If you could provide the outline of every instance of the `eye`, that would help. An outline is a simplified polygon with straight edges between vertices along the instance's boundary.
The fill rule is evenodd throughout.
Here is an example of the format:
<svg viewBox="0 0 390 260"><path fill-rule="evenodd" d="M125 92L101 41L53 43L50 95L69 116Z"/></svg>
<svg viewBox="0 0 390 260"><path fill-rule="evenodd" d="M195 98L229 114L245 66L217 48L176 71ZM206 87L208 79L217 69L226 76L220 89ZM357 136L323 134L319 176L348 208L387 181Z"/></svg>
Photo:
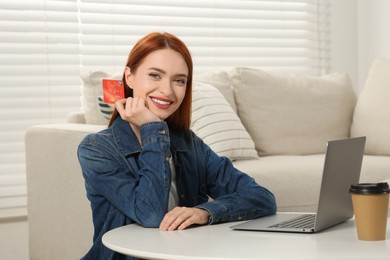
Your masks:
<svg viewBox="0 0 390 260"><path fill-rule="evenodd" d="M186 80L184 79L176 79L175 82L179 85L183 85L181 86L186 85Z"/></svg>
<svg viewBox="0 0 390 260"><path fill-rule="evenodd" d="M160 79L160 75L156 73L149 73L149 77L153 78L154 79Z"/></svg>

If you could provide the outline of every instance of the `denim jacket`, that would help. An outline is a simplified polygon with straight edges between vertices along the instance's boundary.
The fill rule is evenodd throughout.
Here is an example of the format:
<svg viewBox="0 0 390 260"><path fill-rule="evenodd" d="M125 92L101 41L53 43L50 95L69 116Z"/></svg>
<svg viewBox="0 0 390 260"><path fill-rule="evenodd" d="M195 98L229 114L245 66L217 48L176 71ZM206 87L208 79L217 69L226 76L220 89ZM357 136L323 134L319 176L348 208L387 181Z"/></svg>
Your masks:
<svg viewBox="0 0 390 260"><path fill-rule="evenodd" d="M169 129L165 121L146 123L140 127L142 148L129 124L118 116L112 126L98 133L91 134L85 137L79 145L78 156L85 181L87 196L91 204L94 228L93 246L83 259L135 259L114 252L102 245L102 236L109 230L128 224L136 223L149 228L157 228L167 211L171 181L169 159L172 155L176 171L176 183L180 206L202 208L210 213L209 224L250 219L276 213L276 205L274 195L265 188L258 185L252 178L233 167L232 162L228 158L219 156L191 131L183 132L176 132Z"/></svg>

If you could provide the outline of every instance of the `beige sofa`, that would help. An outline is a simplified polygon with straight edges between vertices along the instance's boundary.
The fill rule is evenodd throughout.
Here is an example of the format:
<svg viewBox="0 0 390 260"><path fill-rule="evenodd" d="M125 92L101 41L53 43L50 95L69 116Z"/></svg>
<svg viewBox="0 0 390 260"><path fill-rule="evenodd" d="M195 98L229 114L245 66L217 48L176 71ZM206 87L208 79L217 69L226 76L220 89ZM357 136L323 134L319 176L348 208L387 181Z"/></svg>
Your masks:
<svg viewBox="0 0 390 260"><path fill-rule="evenodd" d="M390 179L390 60L379 59L374 62L362 92L357 99L347 74L335 73L321 77L299 76L276 74L248 68L235 68L228 72L212 72L196 76L193 97L193 130L219 154L230 157L238 168L254 177L259 183L269 188L276 196L279 211L314 211L317 204L326 141L354 136L367 136L367 141L361 176L361 182L376 182ZM92 224L89 203L86 198L83 180L76 153L78 144L86 134L104 129L110 108L98 101L100 95L99 86L102 77L119 77L101 72L83 75L83 104L85 112L72 114L69 118L69 123L34 126L27 131L26 142L29 238L31 259L77 259L87 252L92 243Z"/></svg>

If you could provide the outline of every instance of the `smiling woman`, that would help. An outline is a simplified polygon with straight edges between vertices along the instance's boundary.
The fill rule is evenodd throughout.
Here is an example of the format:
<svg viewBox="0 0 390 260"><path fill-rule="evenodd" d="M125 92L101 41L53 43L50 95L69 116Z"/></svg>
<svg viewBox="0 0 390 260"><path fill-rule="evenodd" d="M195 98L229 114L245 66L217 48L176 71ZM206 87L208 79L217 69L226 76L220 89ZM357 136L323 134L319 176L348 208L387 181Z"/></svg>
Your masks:
<svg viewBox="0 0 390 260"><path fill-rule="evenodd" d="M118 254L102 245L102 236L109 230L128 224L137 223L145 227L158 227L163 231L182 230L194 225L211 224L256 218L276 213L276 203L273 194L264 187L257 184L253 178L234 167L231 160L224 156L220 156L190 130L192 95L192 58L185 44L177 37L168 33L151 33L139 40L130 53L123 75L123 81L126 88L125 99L115 102L116 111L113 115L108 128L100 132L88 135L81 142L78 149L78 156L84 179L88 198L91 204L94 227L93 246L83 259L117 259Z"/></svg>

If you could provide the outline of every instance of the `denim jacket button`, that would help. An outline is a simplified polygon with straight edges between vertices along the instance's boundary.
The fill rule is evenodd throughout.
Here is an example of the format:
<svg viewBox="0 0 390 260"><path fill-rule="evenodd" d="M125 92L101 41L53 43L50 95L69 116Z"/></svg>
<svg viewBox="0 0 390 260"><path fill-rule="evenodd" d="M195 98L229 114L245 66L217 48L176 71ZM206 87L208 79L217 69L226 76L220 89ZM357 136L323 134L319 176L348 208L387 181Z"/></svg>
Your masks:
<svg viewBox="0 0 390 260"><path fill-rule="evenodd" d="M159 134L164 135L166 134L166 130L161 130L160 129Z"/></svg>

